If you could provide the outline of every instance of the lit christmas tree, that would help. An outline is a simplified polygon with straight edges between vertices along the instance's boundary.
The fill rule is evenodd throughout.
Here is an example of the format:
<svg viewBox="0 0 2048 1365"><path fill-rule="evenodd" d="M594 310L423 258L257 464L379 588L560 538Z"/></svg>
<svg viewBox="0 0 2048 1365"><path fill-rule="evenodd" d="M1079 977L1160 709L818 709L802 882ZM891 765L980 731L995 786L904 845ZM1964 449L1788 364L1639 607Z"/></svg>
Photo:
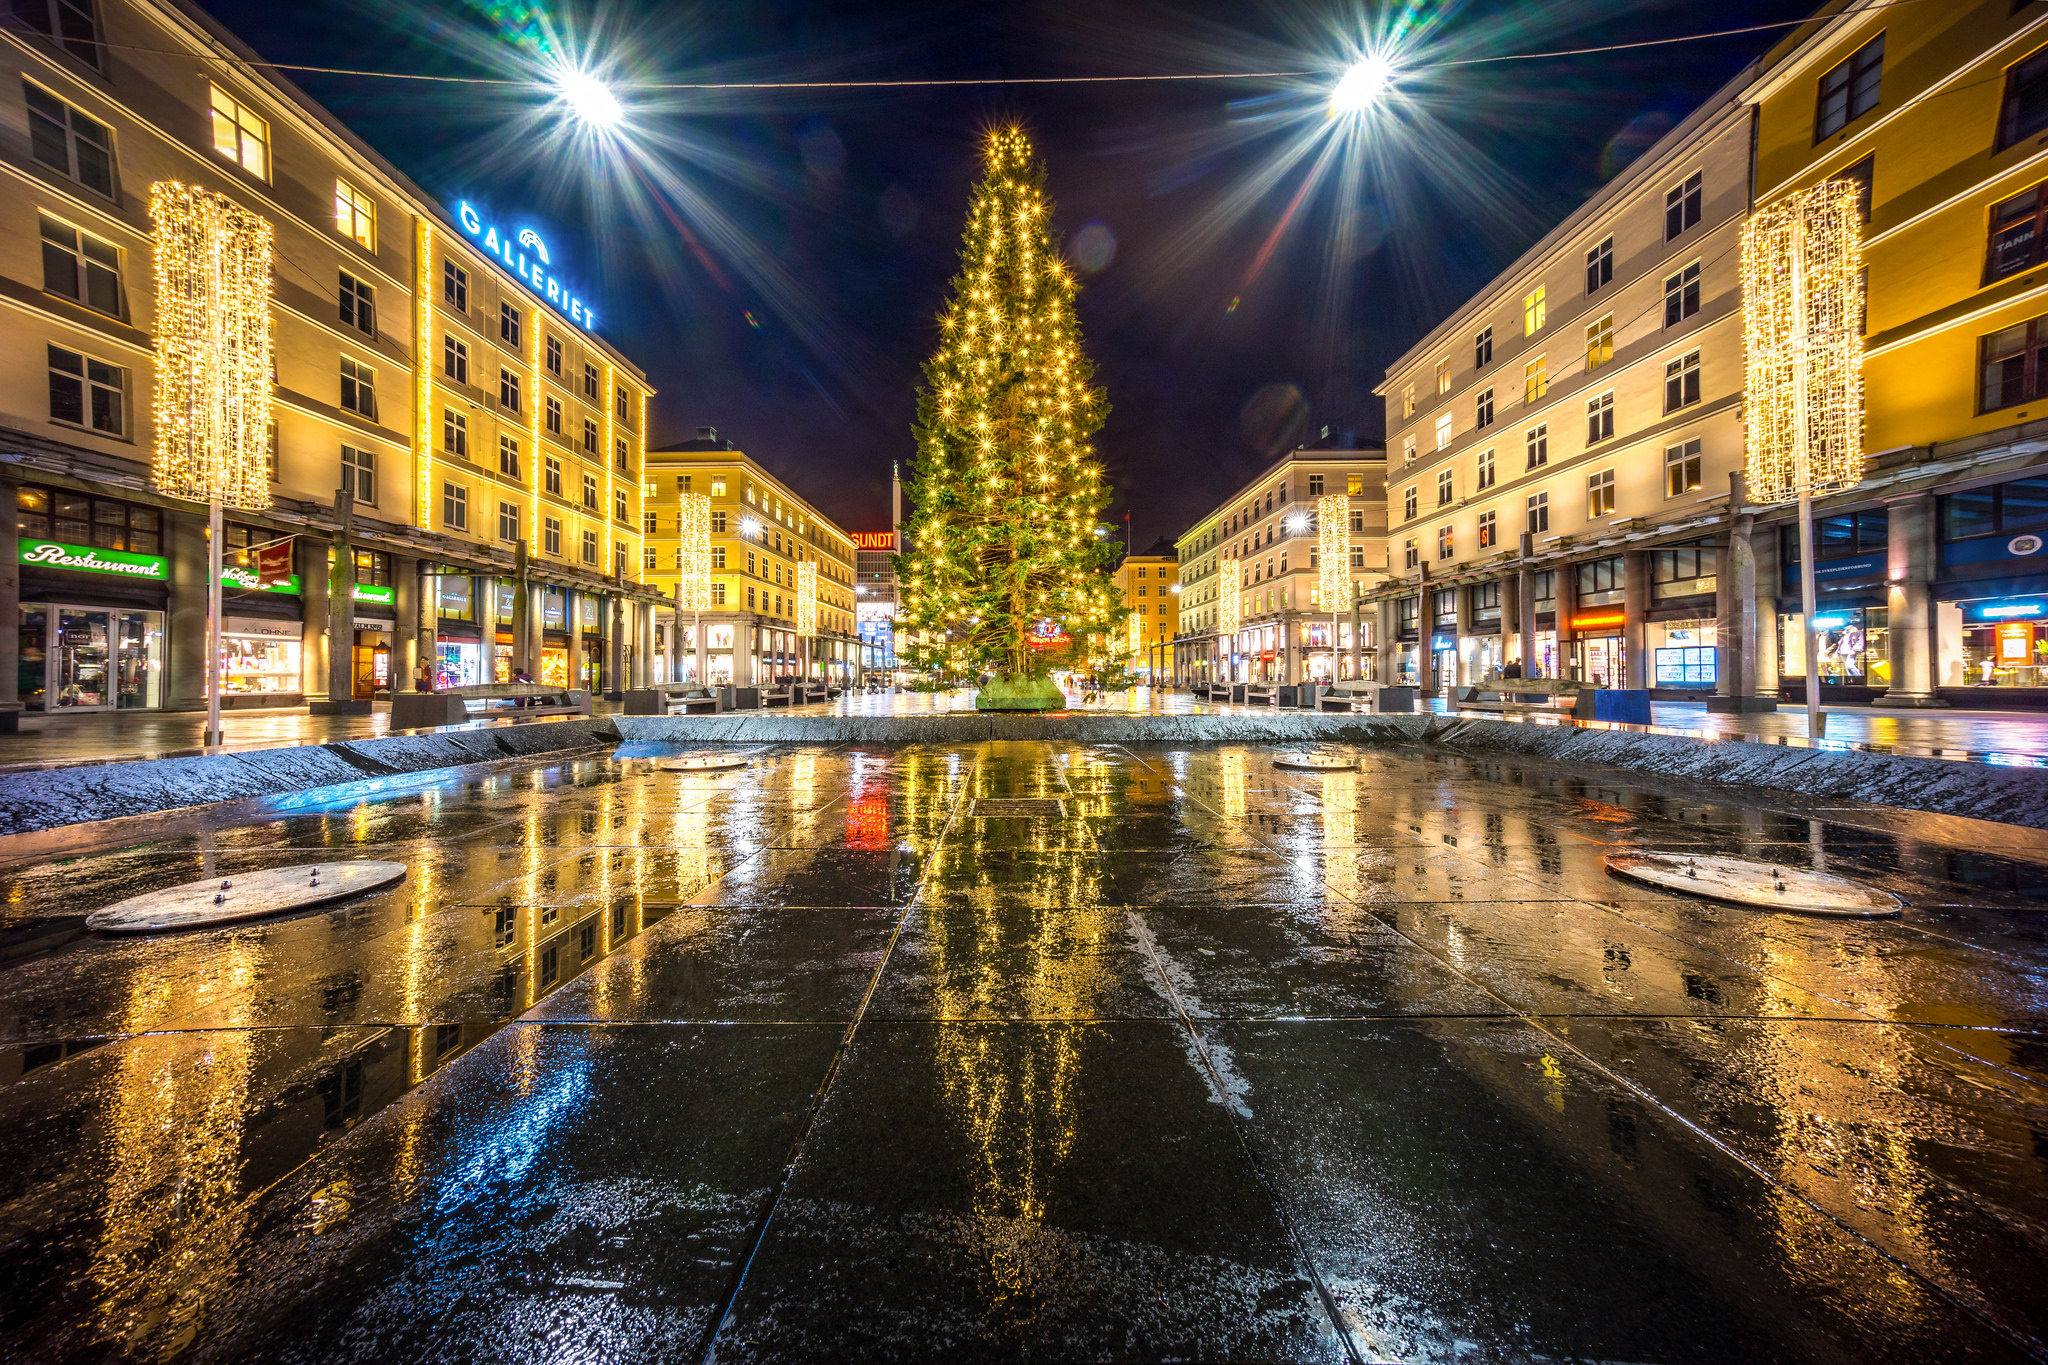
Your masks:
<svg viewBox="0 0 2048 1365"><path fill-rule="evenodd" d="M1110 494L1090 441L1109 411L1080 345L1073 274L1057 253L1044 173L1021 130L992 132L984 149L985 176L972 198L958 274L940 319L941 340L920 392L904 551L896 560L904 592L902 628L910 633L912 663L954 671L992 667L1003 676L977 699L978 706L1043 709L1063 702L1046 677L1047 668L1078 651L1045 646L1105 637L1122 625L1120 597L1104 572L1114 548L1096 533Z"/></svg>

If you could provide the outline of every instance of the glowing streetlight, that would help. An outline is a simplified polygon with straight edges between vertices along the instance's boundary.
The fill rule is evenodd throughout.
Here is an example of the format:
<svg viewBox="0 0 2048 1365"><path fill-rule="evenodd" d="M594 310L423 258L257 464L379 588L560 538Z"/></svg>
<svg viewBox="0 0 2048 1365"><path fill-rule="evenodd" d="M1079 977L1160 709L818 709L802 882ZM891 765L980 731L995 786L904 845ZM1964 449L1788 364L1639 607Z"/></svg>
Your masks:
<svg viewBox="0 0 2048 1365"><path fill-rule="evenodd" d="M1294 534L1298 534L1308 529L1308 518L1305 514L1296 513L1287 517L1284 524L1287 531Z"/></svg>
<svg viewBox="0 0 2048 1365"><path fill-rule="evenodd" d="M1330 101L1332 112L1339 114L1362 114L1372 109L1391 86L1394 73L1392 63L1382 56L1374 55L1357 62L1346 71L1331 93Z"/></svg>
<svg viewBox="0 0 2048 1365"><path fill-rule="evenodd" d="M624 111L616 97L598 78L587 71L573 67L565 67L556 76L555 85L558 96L581 121L598 128L611 128L623 121Z"/></svg>
<svg viewBox="0 0 2048 1365"><path fill-rule="evenodd" d="M750 517L739 521L739 533L742 539L754 539L761 533L761 523Z"/></svg>

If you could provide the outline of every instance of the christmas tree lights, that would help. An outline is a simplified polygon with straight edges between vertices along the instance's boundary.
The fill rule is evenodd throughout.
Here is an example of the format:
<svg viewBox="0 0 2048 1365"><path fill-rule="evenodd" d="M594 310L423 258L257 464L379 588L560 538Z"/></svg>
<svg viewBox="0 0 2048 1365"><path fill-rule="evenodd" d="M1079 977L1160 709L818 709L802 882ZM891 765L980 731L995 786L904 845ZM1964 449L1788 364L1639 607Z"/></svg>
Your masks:
<svg viewBox="0 0 2048 1365"><path fill-rule="evenodd" d="M710 537L711 500L708 494L692 493L678 494L679 580L677 597L679 608L684 611L701 612L710 609L711 542Z"/></svg>
<svg viewBox="0 0 2048 1365"><path fill-rule="evenodd" d="M174 496L256 510L270 506L268 467L272 394L271 302L274 229L268 221L221 196L197 187L166 181L151 186L149 209L153 230L156 361L152 479L155 488Z"/></svg>
<svg viewBox="0 0 2048 1365"><path fill-rule="evenodd" d="M904 551L895 561L904 587L901 626L910 633L915 666L988 665L1015 679L1044 673L1048 660L1029 649L1030 632L1041 622L1054 622L1073 638L1114 636L1122 604L1104 571L1115 548L1097 535L1097 519L1110 498L1103 469L1090 442L1109 411L1080 344L1074 276L1058 255L1044 173L1020 129L991 132L984 146L984 176L971 198L957 275L939 319L939 341L920 390Z"/></svg>

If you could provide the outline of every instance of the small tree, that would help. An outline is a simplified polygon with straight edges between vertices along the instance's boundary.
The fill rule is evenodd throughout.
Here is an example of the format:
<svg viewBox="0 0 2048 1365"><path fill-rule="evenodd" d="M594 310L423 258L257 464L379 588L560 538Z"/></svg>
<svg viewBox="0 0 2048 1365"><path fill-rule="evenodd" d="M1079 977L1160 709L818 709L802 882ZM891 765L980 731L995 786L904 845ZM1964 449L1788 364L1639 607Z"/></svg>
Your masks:
<svg viewBox="0 0 2048 1365"><path fill-rule="evenodd" d="M1047 664L1029 647L1032 628L1041 621L1055 622L1075 638L1110 630L1121 604L1105 572L1114 548L1096 534L1110 492L1090 441L1109 411L1080 344L1073 273L1059 257L1043 168L1020 129L991 132L984 147L984 177L972 196L958 272L939 320L941 338L919 391L904 551L896 560L903 593L903 627L911 633L913 661L959 660L1015 678L1044 674Z"/></svg>

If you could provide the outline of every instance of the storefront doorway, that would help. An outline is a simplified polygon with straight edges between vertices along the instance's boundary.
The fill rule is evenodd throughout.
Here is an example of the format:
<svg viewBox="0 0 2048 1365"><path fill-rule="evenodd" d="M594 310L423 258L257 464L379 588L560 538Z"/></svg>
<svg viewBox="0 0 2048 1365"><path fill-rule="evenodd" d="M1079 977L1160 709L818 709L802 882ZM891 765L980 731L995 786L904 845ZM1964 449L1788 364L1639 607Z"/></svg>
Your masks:
<svg viewBox="0 0 2048 1365"><path fill-rule="evenodd" d="M28 710L79 712L154 708L162 705L163 614L159 612L53 604L34 604L21 607L19 681L21 699Z"/></svg>
<svg viewBox="0 0 2048 1365"><path fill-rule="evenodd" d="M1578 639L1572 642L1573 674L1577 679L1597 688L1621 688L1626 686L1626 662L1623 636L1593 636Z"/></svg>

